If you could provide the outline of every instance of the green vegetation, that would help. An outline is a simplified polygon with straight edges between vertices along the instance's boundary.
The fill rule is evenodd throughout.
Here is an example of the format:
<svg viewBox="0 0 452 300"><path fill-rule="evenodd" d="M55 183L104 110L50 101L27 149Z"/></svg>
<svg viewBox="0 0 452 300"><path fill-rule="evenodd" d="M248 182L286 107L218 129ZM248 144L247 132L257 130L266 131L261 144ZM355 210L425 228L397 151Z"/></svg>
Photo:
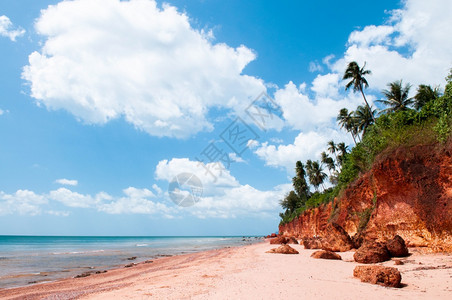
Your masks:
<svg viewBox="0 0 452 300"><path fill-rule="evenodd" d="M290 192L281 202L281 206L286 210L280 214L282 224L288 223L308 209L316 207L332 201L352 182L361 174L369 170L378 156L382 159L393 150L402 146L412 146L420 144L446 143L452 136L452 68L446 80L446 87L442 96L438 87L432 88L428 85L419 85L415 97L409 98L410 84L402 85L402 79L388 84L389 89L381 91L387 99L378 101L386 106L379 114L369 106L363 92L363 87L367 87L367 80L362 76L372 74L367 70L360 68L356 62L351 62L348 66L343 79L351 79L346 88L353 86L354 90L361 92L365 101L365 105L358 106L357 110L349 112L345 107L339 111L337 119L338 125L352 135L355 145L352 150L348 152L348 147L343 143L328 142L326 146L330 156L326 151L322 153L320 162L308 160L305 167L301 161L296 161L296 175L293 179L294 191ZM362 229L366 226L374 207L370 207L359 214L360 222L358 227ZM325 189L324 184L328 176L323 170L327 168L330 175L329 180L333 187ZM313 194L309 189L306 177L315 189ZM322 192L318 189L322 185Z"/></svg>

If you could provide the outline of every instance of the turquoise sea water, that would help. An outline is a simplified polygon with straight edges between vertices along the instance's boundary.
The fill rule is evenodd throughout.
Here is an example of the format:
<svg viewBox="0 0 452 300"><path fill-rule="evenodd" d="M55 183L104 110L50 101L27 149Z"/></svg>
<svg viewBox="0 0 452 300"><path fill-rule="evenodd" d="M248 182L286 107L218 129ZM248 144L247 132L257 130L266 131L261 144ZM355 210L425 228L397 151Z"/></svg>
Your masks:
<svg viewBox="0 0 452 300"><path fill-rule="evenodd" d="M246 238L240 237L83 237L61 236L0 236L0 288L6 288L50 281L61 278L72 277L87 271L99 271L121 266L133 262L139 262L164 256L195 252L232 246L236 246L258 242L259 238L251 237ZM127 258L138 257L132 261Z"/></svg>

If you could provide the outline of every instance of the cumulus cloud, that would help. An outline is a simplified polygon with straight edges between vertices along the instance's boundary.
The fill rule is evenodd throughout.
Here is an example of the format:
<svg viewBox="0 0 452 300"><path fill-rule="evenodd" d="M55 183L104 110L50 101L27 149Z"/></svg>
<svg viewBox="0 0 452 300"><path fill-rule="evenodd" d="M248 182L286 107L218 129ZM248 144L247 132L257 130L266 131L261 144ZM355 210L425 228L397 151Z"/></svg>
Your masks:
<svg viewBox="0 0 452 300"><path fill-rule="evenodd" d="M327 127L334 126L335 119L340 109L344 107L350 108L354 108L362 102L359 95L348 94L346 97L339 97L338 90L339 83L338 82L339 78L337 74L330 74L326 75L318 75L313 83L312 90L316 93L314 99L311 99L307 93L299 89L293 82L289 82L284 88L275 92L275 100L281 106L286 124L294 129L308 131L322 127Z"/></svg>
<svg viewBox="0 0 452 300"><path fill-rule="evenodd" d="M63 178L61 179L54 180L56 181L54 182L62 185L64 185L77 186L78 185L78 181L76 180L71 180Z"/></svg>
<svg viewBox="0 0 452 300"><path fill-rule="evenodd" d="M345 82L340 79L349 61L357 61L361 66L367 61L366 68L372 70L372 75L366 76L371 88L367 92L367 97L371 105L377 97L375 93L386 87L387 83L401 78L415 86L422 83L434 85L444 84L444 78L452 64L452 41L446 28L452 28L452 19L449 12L452 11L452 2L447 0L428 2L420 0L406 0L401 9L390 12L390 17L387 23L380 25L369 25L360 30L353 31L349 36L347 48L343 56L336 60L333 54L328 56L321 61L331 70L326 74L320 74L312 81L310 89L313 93L307 93L305 83L298 87L292 82L277 90L274 95L276 102L281 106L286 123L285 125L301 132L290 144L277 146L268 142L260 144L254 152L270 166L284 167L292 173L295 160L319 159L319 153L324 150L327 140L351 142L350 138L346 133L337 130L336 117L341 108L355 109L364 102L360 95L344 91ZM312 70L319 70L319 64L312 64Z"/></svg>
<svg viewBox="0 0 452 300"><path fill-rule="evenodd" d="M60 202L67 206L72 207L76 207L85 208L92 207L96 203L96 199L89 195L85 195L74 192L66 188L59 188L59 189L51 191L48 196L52 200Z"/></svg>
<svg viewBox="0 0 452 300"><path fill-rule="evenodd" d="M108 0L76 0L60 2L43 10L35 25L37 33L45 37L43 48L29 55L29 65L25 66L22 75L30 84L31 96L51 110L65 109L82 121L91 124L104 124L110 120L122 117L137 128L155 136L186 137L200 131L212 129L212 125L206 117L210 108L216 106L243 110L242 103L266 89L262 80L242 74L244 67L256 58L256 53L244 46L233 48L223 43L215 43L212 32L199 31L191 27L187 16L168 4L159 9L154 0L130 1Z"/></svg>
<svg viewBox="0 0 452 300"><path fill-rule="evenodd" d="M367 47L367 46L377 44L388 44L392 41L389 36L395 31L394 27L385 25L378 26L370 25L365 27L362 31L353 31L350 35L348 41L351 44L356 44Z"/></svg>
<svg viewBox="0 0 452 300"><path fill-rule="evenodd" d="M203 185L204 195L214 195L218 187L227 188L235 187L239 186L239 182L230 173L221 162L216 162L205 164L197 161L193 161L187 158L174 158L170 160L162 160L157 164L155 173L156 179L171 182L178 174L185 173L191 173L198 177Z"/></svg>
<svg viewBox="0 0 452 300"><path fill-rule="evenodd" d="M12 41L16 41L16 38L19 37L23 36L25 33L25 29L21 28L20 27L16 28L8 17L4 15L3 15L1 16L0 17L0 36L6 37L10 39Z"/></svg>
<svg viewBox="0 0 452 300"><path fill-rule="evenodd" d="M18 190L13 194L7 194L1 191L0 192L0 215L3 215L17 213L21 215L37 215L41 213L41 207L39 206L46 204L48 201L45 196L37 194L32 191L26 190Z"/></svg>
<svg viewBox="0 0 452 300"><path fill-rule="evenodd" d="M165 181L169 183L176 176L181 173L192 173L201 180L203 192L200 196L200 201L191 207L181 207L171 202L168 192L163 192L159 186L153 183L152 188L156 193L146 188L129 187L123 190L121 196L113 196L102 191L96 194L85 194L73 191L67 188L60 188L47 193L39 194L26 190L20 190L13 194L0 193L0 215L17 213L27 215L34 215L42 213L57 216L68 216L71 211L55 210L53 204L58 203L70 208L90 209L109 214L143 214L171 218L190 215L200 218L231 218L250 215L259 216L267 214L275 215L279 208L278 202L290 189L290 184L278 185L268 190L259 190L247 184L242 184L222 165L209 164L203 166L197 161L192 161L186 158L159 161L155 174L156 179Z"/></svg>
<svg viewBox="0 0 452 300"><path fill-rule="evenodd" d="M188 212L200 218L213 217L225 218L236 217L240 215L261 215L267 212L276 213L279 207L278 201L290 190L290 184L279 185L269 190L259 190L247 184L240 184L238 180L230 174L229 170L225 169L223 165L208 164L203 166L196 161L192 161L186 158L174 158L171 160L162 160L157 166L155 174L157 179L171 181L177 175L181 173L191 173L198 177L202 183L203 187L203 192L199 202L192 207L187 208Z"/></svg>
<svg viewBox="0 0 452 300"><path fill-rule="evenodd" d="M123 190L124 197L114 197L104 192L100 192L94 195L77 193L66 188L60 188L46 193L40 194L27 190L19 190L13 194L7 194L0 191L0 215L10 214L33 215L41 214L44 208L48 208L44 213L57 216L68 216L71 212L51 209L54 202L60 203L67 207L74 208L94 209L98 211L113 214L145 214L160 215L168 217L173 209L169 207L157 199L155 194L147 188L142 189L130 187Z"/></svg>
<svg viewBox="0 0 452 300"><path fill-rule="evenodd" d="M262 143L255 151L258 157L259 157L265 161L267 165L274 167L284 167L290 175L291 173L292 175L296 160L304 162L309 159L314 160L319 160L321 151L326 151L328 141L332 140L349 142L350 138L345 135L344 133L334 129L326 129L321 132L311 131L304 133L303 132L299 133L292 144L282 145L274 145L267 142Z"/></svg>
<svg viewBox="0 0 452 300"><path fill-rule="evenodd" d="M112 214L157 214L170 215L174 209L172 209L163 203L151 200L148 198L155 198L155 194L151 191L145 188L141 189L130 187L123 190L125 196L111 201L107 203L101 203L98 207L99 211L101 211Z"/></svg>
<svg viewBox="0 0 452 300"><path fill-rule="evenodd" d="M354 31L350 34L348 47L343 57L333 64L332 68L334 72L342 73L347 63L354 60L361 64L367 61L367 68L372 70L372 75L368 77L370 88L377 90L385 88L386 84L395 80L402 79L415 85L423 83L434 85L444 84L444 78L452 64L452 40L449 36L450 32L445 28L452 28L452 19L449 14L452 9L452 2L447 0L426 1L420 0L407 0L401 9L390 12L390 21L386 24L377 26L370 25L361 30Z"/></svg>

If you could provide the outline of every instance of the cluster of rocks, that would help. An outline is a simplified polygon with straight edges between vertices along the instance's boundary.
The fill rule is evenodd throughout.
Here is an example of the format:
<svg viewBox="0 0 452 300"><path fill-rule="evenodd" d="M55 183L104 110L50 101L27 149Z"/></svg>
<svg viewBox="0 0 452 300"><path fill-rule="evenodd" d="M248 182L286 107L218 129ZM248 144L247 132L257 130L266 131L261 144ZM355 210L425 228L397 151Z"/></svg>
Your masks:
<svg viewBox="0 0 452 300"><path fill-rule="evenodd" d="M354 255L354 260L357 262L366 264L383 262L389 260L393 257L405 257L409 255L407 247L404 240L398 235L393 238L385 243L381 243L373 241L367 241L363 242L362 246L357 249Z"/></svg>
<svg viewBox="0 0 452 300"><path fill-rule="evenodd" d="M373 264L387 261L394 257L405 257L409 255L408 249L403 239L398 235L384 243L365 239L360 235L355 235L352 239L348 234L341 226L335 223L329 223L324 231L328 233L325 237L313 237L303 238L302 243L305 249L322 249L311 254L311 257L319 259L330 259L341 260L341 256L334 252L344 252L352 249L356 249L353 257L356 262L366 264ZM354 276L360 278L362 282L367 282L392 287L396 287L400 286L401 276L397 268L374 265L368 266L357 266L354 271ZM275 236L270 240L270 244L282 244L284 245L267 252L272 253L297 254L299 252L286 244L299 244L295 237ZM404 264L399 259L395 264Z"/></svg>

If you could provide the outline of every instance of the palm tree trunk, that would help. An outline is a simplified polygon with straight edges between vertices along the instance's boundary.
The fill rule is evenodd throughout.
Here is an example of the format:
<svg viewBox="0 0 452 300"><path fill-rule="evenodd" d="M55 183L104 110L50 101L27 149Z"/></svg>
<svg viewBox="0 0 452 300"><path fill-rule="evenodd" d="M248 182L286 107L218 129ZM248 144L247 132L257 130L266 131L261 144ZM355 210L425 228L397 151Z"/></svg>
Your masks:
<svg viewBox="0 0 452 300"><path fill-rule="evenodd" d="M351 132L352 137L354 141L355 145L357 144L354 134Z"/></svg>
<svg viewBox="0 0 452 300"><path fill-rule="evenodd" d="M364 93L361 84L359 88L361 93L368 108L371 113L372 118L374 123L374 125L376 121L372 113L370 105L368 103Z"/></svg>
<svg viewBox="0 0 452 300"><path fill-rule="evenodd" d="M362 140L362 139L358 133L357 135L356 135L360 143Z"/></svg>

